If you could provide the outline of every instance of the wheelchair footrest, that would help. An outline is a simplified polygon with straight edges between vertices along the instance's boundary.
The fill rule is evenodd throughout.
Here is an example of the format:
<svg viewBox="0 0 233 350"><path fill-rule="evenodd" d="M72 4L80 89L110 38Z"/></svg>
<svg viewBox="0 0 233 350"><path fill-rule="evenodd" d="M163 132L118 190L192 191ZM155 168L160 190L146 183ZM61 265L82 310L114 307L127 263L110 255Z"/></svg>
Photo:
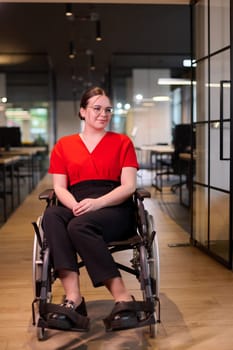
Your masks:
<svg viewBox="0 0 233 350"><path fill-rule="evenodd" d="M89 318L78 313L74 310L65 307L60 305L49 303L41 303L39 307L40 317L37 326L42 328L46 328L66 330L82 332L85 332L89 330L89 322L90 322ZM55 314L64 316L64 322L51 316Z"/></svg>
<svg viewBox="0 0 233 350"><path fill-rule="evenodd" d="M122 302L116 303L112 311L108 317L103 320L105 325L106 330L107 332L127 329L143 327L149 325L155 324L156 323L154 315L154 306L152 302L129 301L131 302Z"/></svg>

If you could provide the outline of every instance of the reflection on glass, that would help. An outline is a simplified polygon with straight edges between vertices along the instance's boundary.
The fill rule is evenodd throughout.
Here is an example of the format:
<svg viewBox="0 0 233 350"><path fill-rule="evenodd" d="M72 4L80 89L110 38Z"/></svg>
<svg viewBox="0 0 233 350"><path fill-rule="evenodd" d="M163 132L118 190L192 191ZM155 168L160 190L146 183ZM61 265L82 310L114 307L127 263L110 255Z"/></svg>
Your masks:
<svg viewBox="0 0 233 350"><path fill-rule="evenodd" d="M196 120L199 122L208 120L208 87L207 89L208 83L208 62L205 60L206 61L198 62L196 69L196 81L197 79L196 86L196 99L197 103L196 110Z"/></svg>
<svg viewBox="0 0 233 350"><path fill-rule="evenodd" d="M228 81L230 78L230 49L225 51L215 55L210 58L210 83L207 85L206 90L209 86L210 92L210 120L220 120L220 83L224 81ZM230 83L223 83L223 108L222 115L223 119L230 119Z"/></svg>
<svg viewBox="0 0 233 350"><path fill-rule="evenodd" d="M230 0L211 0L210 3L210 54L226 46L230 45ZM218 23L218 25L215 24Z"/></svg>
<svg viewBox="0 0 233 350"><path fill-rule="evenodd" d="M194 204L193 209L193 236L195 240L196 240L203 245L206 245L206 243L208 239L208 193L207 188L196 185L195 186L195 190L193 194Z"/></svg>
<svg viewBox="0 0 233 350"><path fill-rule="evenodd" d="M197 124L196 127L196 181L198 182L206 185L208 182L208 128L207 124Z"/></svg>
<svg viewBox="0 0 233 350"><path fill-rule="evenodd" d="M198 43L198 47L196 49L196 53L197 59L201 57L206 56L208 53L208 44L207 40L208 36L208 18L207 20L208 12L208 0L201 0L196 4L195 9L196 15L195 17L196 23L195 27L196 31L195 35L196 37L196 42Z"/></svg>
<svg viewBox="0 0 233 350"><path fill-rule="evenodd" d="M210 189L210 240L209 244L210 250L228 262L229 252L229 205L230 195L222 192Z"/></svg>
<svg viewBox="0 0 233 350"><path fill-rule="evenodd" d="M220 188L224 190L229 190L230 182L230 161L225 161L220 159L220 128L211 126L210 131L210 185L214 187ZM224 149L230 151L230 129L225 129L224 136L225 138L223 139L224 143ZM226 155L226 150L225 153Z"/></svg>

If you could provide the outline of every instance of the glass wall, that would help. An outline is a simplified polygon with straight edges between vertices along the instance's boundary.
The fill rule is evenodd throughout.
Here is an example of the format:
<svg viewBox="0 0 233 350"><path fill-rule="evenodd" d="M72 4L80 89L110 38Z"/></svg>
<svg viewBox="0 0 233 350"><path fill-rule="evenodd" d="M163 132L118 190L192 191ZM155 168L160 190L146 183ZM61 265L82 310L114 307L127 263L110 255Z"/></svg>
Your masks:
<svg viewBox="0 0 233 350"><path fill-rule="evenodd" d="M231 267L230 246L231 238L230 217L230 126L231 122L230 101L230 80L231 76L230 63L230 0L201 0L196 2L193 9L194 19L195 55L196 65L196 118L194 122L196 130L196 173L193 190L193 227L192 234L194 241L210 254L227 266Z"/></svg>
<svg viewBox="0 0 233 350"><path fill-rule="evenodd" d="M35 107L27 109L19 108L6 108L5 114L6 116L6 126L10 127L12 126L16 126L20 127L21 131L21 140L23 144L33 144L42 145L48 143L48 108L39 106L41 107Z"/></svg>

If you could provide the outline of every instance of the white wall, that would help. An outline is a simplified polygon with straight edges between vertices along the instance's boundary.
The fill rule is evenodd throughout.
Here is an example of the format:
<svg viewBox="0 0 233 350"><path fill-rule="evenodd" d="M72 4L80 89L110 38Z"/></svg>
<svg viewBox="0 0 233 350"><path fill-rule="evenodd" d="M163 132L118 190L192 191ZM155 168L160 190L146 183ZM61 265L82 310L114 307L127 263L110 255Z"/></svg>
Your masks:
<svg viewBox="0 0 233 350"><path fill-rule="evenodd" d="M65 135L73 134L77 132L80 132L81 122L80 124L81 121L79 117L75 115L73 101L58 101L57 104L57 139ZM79 102L77 105L79 106Z"/></svg>
<svg viewBox="0 0 233 350"><path fill-rule="evenodd" d="M161 86L157 84L158 78L161 77L165 78L170 76L169 70L141 69L133 69L132 88L132 101L137 94L143 95L144 101L140 104L134 103L134 107L131 114L131 124L133 127L137 127L137 132L134 139L135 146L140 146L144 144L154 144L160 142L164 142L171 143L171 113L170 102L152 102L152 96L170 96L170 91L168 86Z"/></svg>

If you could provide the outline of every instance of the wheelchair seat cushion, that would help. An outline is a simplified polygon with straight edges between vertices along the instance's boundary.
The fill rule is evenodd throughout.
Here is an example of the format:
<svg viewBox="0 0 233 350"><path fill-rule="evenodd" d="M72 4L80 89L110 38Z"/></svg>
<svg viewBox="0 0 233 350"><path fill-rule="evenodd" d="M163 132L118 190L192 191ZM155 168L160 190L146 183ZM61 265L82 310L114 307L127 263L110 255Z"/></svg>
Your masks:
<svg viewBox="0 0 233 350"><path fill-rule="evenodd" d="M143 327L147 325L153 324L155 323L154 312L154 307L152 302L136 301L133 297L133 300L125 302L125 301L115 303L115 305L110 315L103 320L107 332L127 329Z"/></svg>
<svg viewBox="0 0 233 350"><path fill-rule="evenodd" d="M75 304L72 301L65 299L64 303L60 305L54 305L53 312L50 313L48 319L48 324L49 328L52 328L64 330L72 330L82 332L89 331L89 319L87 315L86 305L83 297L81 304L75 308Z"/></svg>

